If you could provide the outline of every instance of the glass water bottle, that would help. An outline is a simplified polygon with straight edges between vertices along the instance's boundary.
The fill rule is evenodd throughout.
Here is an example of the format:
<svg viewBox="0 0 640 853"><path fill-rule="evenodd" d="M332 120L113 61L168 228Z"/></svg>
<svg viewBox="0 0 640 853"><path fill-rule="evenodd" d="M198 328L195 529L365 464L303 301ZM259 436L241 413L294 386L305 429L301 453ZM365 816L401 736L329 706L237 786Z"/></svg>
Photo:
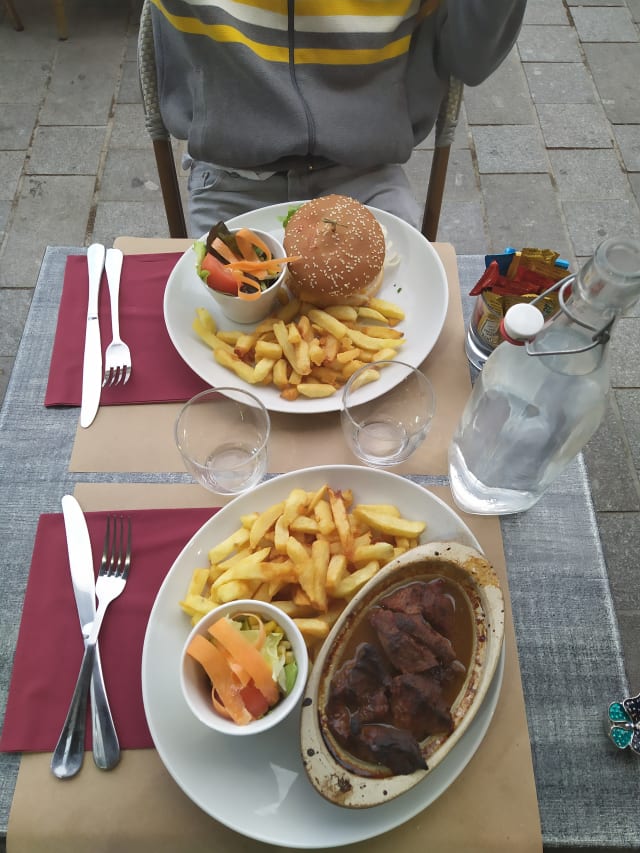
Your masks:
<svg viewBox="0 0 640 853"><path fill-rule="evenodd" d="M449 471L451 488L457 505L467 512L479 514L509 514L529 509L594 434L606 409L609 384L608 343L612 327L618 317L640 296L640 241L627 238L610 238L601 243L577 276L570 275L550 289L559 289L560 311L545 324L534 302L515 306L504 316L505 341L494 350L478 377L455 432L449 450Z"/></svg>

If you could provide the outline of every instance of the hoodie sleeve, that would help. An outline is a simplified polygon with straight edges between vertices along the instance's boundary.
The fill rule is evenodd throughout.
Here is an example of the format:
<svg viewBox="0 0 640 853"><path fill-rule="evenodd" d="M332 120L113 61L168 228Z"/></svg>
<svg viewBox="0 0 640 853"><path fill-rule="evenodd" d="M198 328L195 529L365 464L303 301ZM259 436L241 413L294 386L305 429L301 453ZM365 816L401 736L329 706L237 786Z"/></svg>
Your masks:
<svg viewBox="0 0 640 853"><path fill-rule="evenodd" d="M468 86L478 85L490 76L502 62L513 46L519 33L526 6L526 0L447 0L439 9L436 64L439 76L445 79L451 74Z"/></svg>

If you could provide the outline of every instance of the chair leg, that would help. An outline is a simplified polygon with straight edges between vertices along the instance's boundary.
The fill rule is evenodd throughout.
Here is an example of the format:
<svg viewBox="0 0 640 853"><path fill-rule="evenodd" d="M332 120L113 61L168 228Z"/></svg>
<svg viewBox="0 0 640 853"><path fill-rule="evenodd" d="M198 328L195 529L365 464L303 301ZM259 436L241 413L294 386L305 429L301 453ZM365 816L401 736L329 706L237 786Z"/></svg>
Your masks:
<svg viewBox="0 0 640 853"><path fill-rule="evenodd" d="M173 152L171 141L167 139L154 139L153 145L164 204L170 234L171 238L182 238L187 237L187 232Z"/></svg>
<svg viewBox="0 0 640 853"><path fill-rule="evenodd" d="M68 31L65 11L64 0L53 0L54 12L59 40L66 40L68 37Z"/></svg>
<svg viewBox="0 0 640 853"><path fill-rule="evenodd" d="M23 31L24 27L15 7L12 0L4 0L7 13L15 30L18 31Z"/></svg>
<svg viewBox="0 0 640 853"><path fill-rule="evenodd" d="M432 243L436 240L449 160L450 146L435 147L433 157L422 228L423 235Z"/></svg>

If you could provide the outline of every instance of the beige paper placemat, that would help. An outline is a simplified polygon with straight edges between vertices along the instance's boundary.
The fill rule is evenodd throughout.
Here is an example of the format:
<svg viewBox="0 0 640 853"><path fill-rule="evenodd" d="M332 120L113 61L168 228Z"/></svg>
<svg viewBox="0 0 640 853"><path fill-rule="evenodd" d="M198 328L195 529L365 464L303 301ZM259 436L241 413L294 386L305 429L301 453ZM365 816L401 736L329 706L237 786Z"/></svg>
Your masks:
<svg viewBox="0 0 640 853"><path fill-rule="evenodd" d="M48 754L27 755L22 758L9 824L8 853L68 853L112 851L124 853L172 853L181 849L194 853L270 853L286 849L256 842L229 830L198 809L178 788L153 750L124 752L121 764L109 774L96 770L89 757L77 778L60 782L51 775ZM346 853L422 853L426 849L439 853L467 853L471 851L532 853L542 850L542 845L534 779L499 524L496 518L463 515L498 572L503 586L506 607L505 634L506 662L501 694L492 724L472 761L447 791L423 812L396 829L374 839L334 849ZM194 486L97 484L80 484L75 493L86 510L203 505L204 492ZM433 488L433 492L451 505L451 496L447 488ZM309 840L322 850L322 838Z"/></svg>
<svg viewBox="0 0 640 853"><path fill-rule="evenodd" d="M173 428L181 404L158 404L102 407L90 428L77 430L69 469L74 472L184 472L184 466L174 443ZM449 306L443 330L434 348L421 367L432 382L436 395L436 415L427 439L408 461L393 469L399 473L445 474L447 470L447 450L451 435L470 392L469 369L464 350L464 328L455 252L451 244L434 244L444 264L449 286ZM269 472L282 472L312 465L337 464L360 464L347 447L342 435L338 412L309 416L272 413L272 432L269 444ZM185 241L119 238L115 243L127 252L179 250Z"/></svg>

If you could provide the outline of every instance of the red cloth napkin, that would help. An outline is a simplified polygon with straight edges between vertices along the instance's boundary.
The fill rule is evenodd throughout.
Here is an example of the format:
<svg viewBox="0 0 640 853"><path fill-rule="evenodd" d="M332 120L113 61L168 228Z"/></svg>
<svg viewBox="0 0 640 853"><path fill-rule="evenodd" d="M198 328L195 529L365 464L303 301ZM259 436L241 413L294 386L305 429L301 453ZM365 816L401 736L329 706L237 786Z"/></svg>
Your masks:
<svg viewBox="0 0 640 853"><path fill-rule="evenodd" d="M39 520L15 656L0 750L28 752L53 751L66 715L77 677L83 651L83 644L70 575L63 517L59 514L43 514ZM108 609L100 634L100 647L105 683L121 747L126 749L153 748L143 708L140 667L143 643L149 615L159 588L173 562L189 539L217 510L194 508L131 511L133 538L132 567L125 591ZM102 554L107 512L88 512L86 514L96 571ZM87 720L86 750L92 748L91 723Z"/></svg>
<svg viewBox="0 0 640 853"><path fill-rule="evenodd" d="M209 386L186 365L172 344L164 322L163 301L167 279L181 254L125 255L122 272L119 305L121 337L129 346L132 354L133 370L127 385L102 389L100 405L185 401ZM82 371L88 292L87 260L85 256L71 256L67 259L62 294L45 398L45 406L81 405ZM111 316L106 274L103 275L99 299L99 310L103 355L111 339Z"/></svg>

